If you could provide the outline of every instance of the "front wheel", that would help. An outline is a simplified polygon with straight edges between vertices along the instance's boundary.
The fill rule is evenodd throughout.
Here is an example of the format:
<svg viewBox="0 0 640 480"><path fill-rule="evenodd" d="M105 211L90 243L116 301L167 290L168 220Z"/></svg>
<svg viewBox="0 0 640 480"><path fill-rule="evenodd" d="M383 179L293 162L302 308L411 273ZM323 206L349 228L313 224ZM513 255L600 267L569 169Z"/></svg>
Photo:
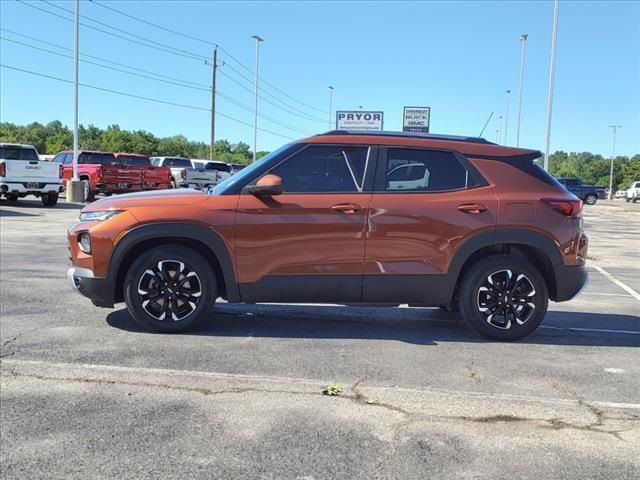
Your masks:
<svg viewBox="0 0 640 480"><path fill-rule="evenodd" d="M459 306L462 316L472 329L487 338L503 341L512 341L525 337L534 331L542 321L546 313L548 304L548 290L545 280L536 268L528 262L518 257L504 255L488 257L478 262L467 271L462 280L459 295Z"/></svg>
<svg viewBox="0 0 640 480"><path fill-rule="evenodd" d="M216 299L217 289L215 275L208 261L195 251L189 248L177 245L166 245L151 249L138 257L127 273L124 284L124 294L127 307L136 322L146 329L164 332L182 332L195 326L206 319Z"/></svg>
<svg viewBox="0 0 640 480"><path fill-rule="evenodd" d="M47 207L52 207L56 205L57 204L59 195L55 192L51 192L53 193L42 194L41 196L41 200L44 206Z"/></svg>
<svg viewBox="0 0 640 480"><path fill-rule="evenodd" d="M590 205L595 205L597 200L597 196L593 194L589 194L585 196L584 200L585 204Z"/></svg>

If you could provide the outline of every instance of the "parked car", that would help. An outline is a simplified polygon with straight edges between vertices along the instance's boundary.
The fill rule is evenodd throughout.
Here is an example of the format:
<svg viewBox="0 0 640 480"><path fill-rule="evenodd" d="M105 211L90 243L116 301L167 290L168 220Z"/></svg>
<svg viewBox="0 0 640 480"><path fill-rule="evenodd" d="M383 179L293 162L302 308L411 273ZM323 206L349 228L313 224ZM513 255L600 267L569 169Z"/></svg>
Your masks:
<svg viewBox="0 0 640 480"><path fill-rule="evenodd" d="M231 166L225 162L208 160L192 159L192 163L195 169L201 171L205 170L208 175L205 182L213 180L215 182L206 184L205 187L216 185L230 176L231 176ZM211 170L217 172L216 174L210 174Z"/></svg>
<svg viewBox="0 0 640 480"><path fill-rule="evenodd" d="M142 169L129 167L121 161L117 160L113 153L94 151L78 151L78 177L83 183L83 201L90 201L94 199L96 194L101 193L108 195L115 193L122 193L142 190ZM64 180L70 180L73 176L73 151L65 151L58 153L52 161L62 165Z"/></svg>
<svg viewBox="0 0 640 480"><path fill-rule="evenodd" d="M576 178L557 178L558 182L562 184L566 189L582 200L588 205L594 205L598 199L607 199L607 189L603 187L583 184L581 180Z"/></svg>
<svg viewBox="0 0 640 480"><path fill-rule="evenodd" d="M636 181L631 183L630 187L626 192L626 201L629 202L633 201L633 203L636 203L639 199L640 201L640 181Z"/></svg>
<svg viewBox="0 0 640 480"><path fill-rule="evenodd" d="M183 331L212 316L212 307L218 296L233 302L296 302L438 306L457 308L470 326L484 336L500 340L514 340L532 333L544 319L549 299L560 302L574 298L586 284L587 238L582 229L582 202L534 162L542 155L539 151L495 145L481 138L393 133L352 133L336 131L287 144L208 191L179 190L127 195L100 200L82 209L79 222L67 231L73 264L68 273L72 286L99 306L110 307L124 301L133 318L145 328L169 332ZM398 165L420 163L430 171L428 181L411 189L399 188L388 176Z"/></svg>
<svg viewBox="0 0 640 480"><path fill-rule="evenodd" d="M230 172L232 175L238 172L244 168L246 167L246 165L234 163L235 164L230 164L231 168L231 172Z"/></svg>
<svg viewBox="0 0 640 480"><path fill-rule="evenodd" d="M44 206L53 206L57 204L59 194L62 190L62 173L59 165L40 160L39 156L34 146L22 144L0 143L0 196L4 196L8 201L15 201L28 195L40 197Z"/></svg>
<svg viewBox="0 0 640 480"><path fill-rule="evenodd" d="M614 198L626 198L627 196L627 190L620 190L616 191Z"/></svg>
<svg viewBox="0 0 640 480"><path fill-rule="evenodd" d="M171 188L171 171L169 167L156 166L152 165L148 156L140 154L124 153L114 153L115 156L118 161L132 168L136 168L140 169L142 177L142 188L146 190L159 189L166 189Z"/></svg>
<svg viewBox="0 0 640 480"><path fill-rule="evenodd" d="M193 165L189 159L180 157L168 157L151 157L150 160L152 165L160 167L168 167L171 171L171 177L170 179L172 188L184 187L189 186L185 183L187 176L187 170L193 169Z"/></svg>

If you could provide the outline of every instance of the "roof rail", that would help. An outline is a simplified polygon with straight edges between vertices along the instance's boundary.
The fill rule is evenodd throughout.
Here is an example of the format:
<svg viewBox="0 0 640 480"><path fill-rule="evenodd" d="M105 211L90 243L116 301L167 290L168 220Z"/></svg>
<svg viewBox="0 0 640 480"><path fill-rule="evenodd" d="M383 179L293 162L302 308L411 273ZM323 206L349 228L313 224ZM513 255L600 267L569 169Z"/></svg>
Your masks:
<svg viewBox="0 0 640 480"><path fill-rule="evenodd" d="M315 136L341 135L363 135L397 137L420 138L436 140L464 142L468 143L489 144L495 145L496 144L481 137L475 137L452 135L434 134L411 132L379 131L337 130L333 130Z"/></svg>

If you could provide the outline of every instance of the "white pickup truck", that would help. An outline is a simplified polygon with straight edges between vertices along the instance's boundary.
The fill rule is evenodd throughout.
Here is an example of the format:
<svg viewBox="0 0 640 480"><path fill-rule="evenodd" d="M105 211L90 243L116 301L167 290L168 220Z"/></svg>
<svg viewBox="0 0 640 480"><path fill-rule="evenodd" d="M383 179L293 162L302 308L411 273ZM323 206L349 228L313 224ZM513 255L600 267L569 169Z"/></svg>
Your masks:
<svg viewBox="0 0 640 480"><path fill-rule="evenodd" d="M150 157L151 165L169 167L171 170L171 182L173 188L192 188L203 189L216 184L221 180L221 175L214 169L196 167L194 163L190 159L178 157Z"/></svg>
<svg viewBox="0 0 640 480"><path fill-rule="evenodd" d="M626 192L626 202L630 202L632 201L635 203L640 200L640 181L634 181L636 182L632 182L629 188Z"/></svg>
<svg viewBox="0 0 640 480"><path fill-rule="evenodd" d="M44 206L53 206L57 204L59 194L62 190L61 166L57 163L41 161L35 148L31 145L0 143L0 196L4 196L8 201L15 201L20 198L30 195L40 197Z"/></svg>

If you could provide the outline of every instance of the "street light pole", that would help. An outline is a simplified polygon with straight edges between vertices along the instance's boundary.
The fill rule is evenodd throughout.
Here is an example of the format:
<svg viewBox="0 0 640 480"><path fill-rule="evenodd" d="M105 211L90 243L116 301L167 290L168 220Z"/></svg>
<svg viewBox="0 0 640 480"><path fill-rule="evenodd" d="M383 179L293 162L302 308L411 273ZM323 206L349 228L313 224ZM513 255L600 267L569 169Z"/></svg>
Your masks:
<svg viewBox="0 0 640 480"><path fill-rule="evenodd" d="M516 138L516 147L519 147L520 133L520 127L522 107L523 89L524 74L525 56L525 48L528 37L528 34L521 34L520 38L521 46L520 72L519 89L518 113L517 115Z"/></svg>
<svg viewBox="0 0 640 480"><path fill-rule="evenodd" d="M254 112L254 134L253 157L253 162L257 161L256 160L257 148L257 132L258 110L258 83L259 77L258 73L259 61L259 45L263 40L260 36L256 35L251 36L256 40L255 67L255 89Z"/></svg>
<svg viewBox="0 0 640 480"><path fill-rule="evenodd" d="M211 108L210 131L210 159L211 161L215 160L215 121L216 99L216 83L217 61L217 46L215 46L212 56L212 77Z"/></svg>
<svg viewBox="0 0 640 480"><path fill-rule="evenodd" d="M501 114L499 117L499 129L496 131L498 132L497 137L497 143L500 144L501 144L502 123L503 116Z"/></svg>
<svg viewBox="0 0 640 480"><path fill-rule="evenodd" d="M329 119L328 117L329 123L328 121L329 130L332 130L332 96L334 88L334 87L330 85L328 86L329 92Z"/></svg>
<svg viewBox="0 0 640 480"><path fill-rule="evenodd" d="M508 125L509 107L509 103L511 90L506 90L506 103L505 118L504 139L504 145L507 145L508 139L507 141L508 131Z"/></svg>
<svg viewBox="0 0 640 480"><path fill-rule="evenodd" d="M615 153L616 137L617 129L623 127L620 125L609 125L609 128L613 128L613 140L612 153L610 165L610 170L609 193L608 198L610 201L613 197L613 172Z"/></svg>
<svg viewBox="0 0 640 480"><path fill-rule="evenodd" d="M73 81L73 105L74 115L73 138L72 179L66 183L66 201L70 203L83 201L85 196L83 189L83 184L79 181L78 172L79 138L78 128L79 116L79 16L80 5L79 0L75 0L74 23L74 54L73 58L74 62Z"/></svg>
<svg viewBox="0 0 640 480"><path fill-rule="evenodd" d="M548 94L547 115L545 150L544 161L544 170L548 171L549 155L550 144L551 126L552 115L553 95L554 79L556 55L557 41L558 18L559 8L559 0L554 0L554 12L552 38L550 73Z"/></svg>

